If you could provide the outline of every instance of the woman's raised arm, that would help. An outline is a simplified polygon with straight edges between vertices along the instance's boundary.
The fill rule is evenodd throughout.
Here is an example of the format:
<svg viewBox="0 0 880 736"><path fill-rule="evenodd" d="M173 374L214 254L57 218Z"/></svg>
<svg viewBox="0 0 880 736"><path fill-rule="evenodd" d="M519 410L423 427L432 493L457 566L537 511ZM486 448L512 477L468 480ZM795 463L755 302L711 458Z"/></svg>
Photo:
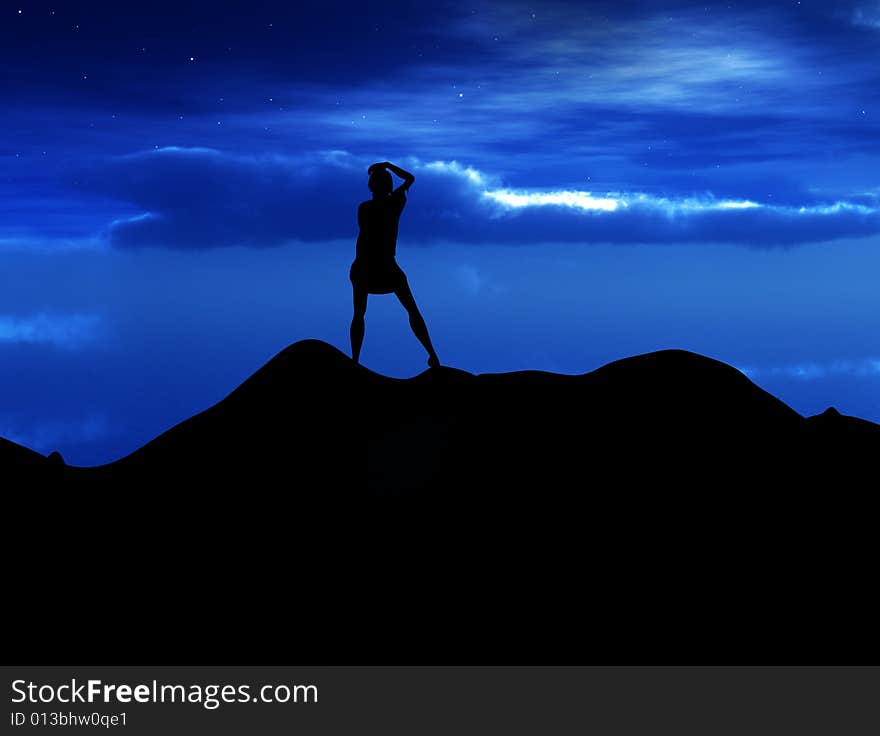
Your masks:
<svg viewBox="0 0 880 736"><path fill-rule="evenodd" d="M406 189L416 180L413 174L387 161L386 162L376 163L370 166L368 170L368 174L371 174L375 167L383 167L388 169L399 177L404 180L403 188Z"/></svg>

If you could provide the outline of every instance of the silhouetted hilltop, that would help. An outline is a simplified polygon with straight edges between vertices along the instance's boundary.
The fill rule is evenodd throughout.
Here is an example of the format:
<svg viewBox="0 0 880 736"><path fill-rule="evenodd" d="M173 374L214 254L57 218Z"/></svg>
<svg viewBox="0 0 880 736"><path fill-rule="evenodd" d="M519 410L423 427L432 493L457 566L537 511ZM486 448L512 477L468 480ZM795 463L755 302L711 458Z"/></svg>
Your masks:
<svg viewBox="0 0 880 736"><path fill-rule="evenodd" d="M583 375L561 375L537 371L475 375L447 367L427 371L411 379L391 379L369 371L326 343L306 339L285 349L219 403L172 428L127 457L100 468L69 468L7 441L0 446L6 472L96 488L160 483L165 490L176 484L231 483L273 487L283 478L302 503L334 502L338 497L359 500L376 495L468 494L470 503L493 494L564 494L601 476L624 482L648 482L703 489L812 481L819 472L847 476L868 470L880 443L880 426L830 410L807 420L724 363L685 351L667 350L620 360Z"/></svg>
<svg viewBox="0 0 880 736"><path fill-rule="evenodd" d="M71 641L43 619L78 586L98 587L106 596L63 611L81 636L85 654L110 653L116 636L129 642L119 659L144 661L407 662L803 663L864 661L878 651L869 643L874 479L880 427L830 411L807 420L724 363L676 349L620 360L581 376L534 371L477 375L446 367L395 380L372 372L325 343L309 340L290 345L219 403L169 430L124 459L98 468L71 468L9 443L0 443L4 472L20 476L13 492L16 543L28 564L14 567L12 588L38 591L20 608L16 630L38 632L51 657Z"/></svg>
<svg viewBox="0 0 880 736"><path fill-rule="evenodd" d="M533 493L538 483L544 493L556 494L599 475L618 476L620 481L644 479L687 487L718 488L747 478L810 475L842 455L857 464L879 445L880 426L830 413L807 420L726 364L681 350L667 350L617 361L587 374L571 376L534 371L477 375L446 367L408 379L391 379L369 371L326 343L307 339L282 351L221 402L173 428L129 456L100 469L76 471L98 483L131 484L161 477L162 482L276 484L281 476L288 479L288 488L312 503L342 496L359 498L375 494L455 494Z"/></svg>

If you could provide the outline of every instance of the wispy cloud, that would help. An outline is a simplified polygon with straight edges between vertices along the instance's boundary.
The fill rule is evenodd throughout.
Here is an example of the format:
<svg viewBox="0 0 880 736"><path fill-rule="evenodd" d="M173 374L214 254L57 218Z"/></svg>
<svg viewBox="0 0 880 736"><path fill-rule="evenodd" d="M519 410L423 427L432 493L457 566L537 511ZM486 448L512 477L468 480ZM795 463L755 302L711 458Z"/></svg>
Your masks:
<svg viewBox="0 0 880 736"><path fill-rule="evenodd" d="M32 343L47 344L66 349L78 348L97 339L101 330L101 319L97 314L38 314L24 317L17 316L0 315L0 343Z"/></svg>
<svg viewBox="0 0 880 736"><path fill-rule="evenodd" d="M570 106L589 104L636 106L640 110L653 107L693 108L745 112L747 100L768 99L790 89L805 63L804 50L786 40L783 34L767 32L777 18L772 12L750 9L746 12L707 12L705 7L658 9L652 13L622 19L587 5L574 10L570 3L547 3L533 10L525 4L513 3L487 6L446 29L451 36L465 38L490 49L494 63L488 76L483 69L473 75L484 80L479 93L471 87L466 89L480 97L494 98L495 103L519 101L524 93L531 101Z"/></svg>
<svg viewBox="0 0 880 736"><path fill-rule="evenodd" d="M0 237L0 253L33 252L55 253L68 251L97 250L106 247L106 240L102 237L93 235L77 238L53 236L44 232L22 231L19 235L12 237Z"/></svg>
<svg viewBox="0 0 880 736"><path fill-rule="evenodd" d="M880 377L880 357L868 357L859 359L823 361L808 361L784 365L764 367L744 367L739 369L751 378L761 378L771 376L782 376L805 381L818 380L834 376L869 377Z"/></svg>
<svg viewBox="0 0 880 736"><path fill-rule="evenodd" d="M715 116L715 125L700 132L720 143L745 131L730 122L760 117L794 125L812 120L803 130L817 136L816 121L838 119L846 109L856 116L854 99L865 99L856 87L872 88L874 69L803 37L794 21L774 7L733 9L678 6L626 17L589 4L553 3L487 3L437 31L451 43L466 43L473 56L467 67L452 60L400 66L393 77L355 88L330 90L291 88L288 94L311 101L284 115L279 122L300 129L309 115L312 127L336 132L350 140L377 141L393 129L396 140L449 155L462 145L489 150L511 145L541 150L564 147L566 155L619 153L606 145L615 138L642 139L652 116L663 114ZM625 114L646 116L645 121L620 119ZM792 144L789 130L776 144Z"/></svg>
<svg viewBox="0 0 880 736"><path fill-rule="evenodd" d="M855 25L868 27L880 30L880 2L874 2L870 3L864 3L856 6L852 11L851 17L852 21Z"/></svg>
<svg viewBox="0 0 880 736"><path fill-rule="evenodd" d="M706 169L721 164L810 156L833 146L840 153L856 148L879 148L869 119L876 94L875 65L830 43L819 43L779 7L709 8L676 3L674 8L609 11L594 4L542 3L540 8L523 3L489 3L436 29L441 44L461 48L464 58L452 53L392 66L388 73L353 85L292 82L272 86L278 107L256 111L239 110L223 119L222 129L260 140L267 135L281 147L320 147L343 140L350 150L380 147L395 156L412 152L443 159L465 156L486 168L534 171L536 163L560 165L568 179L602 168L602 162L627 162L659 169ZM200 121L203 138L214 134Z"/></svg>

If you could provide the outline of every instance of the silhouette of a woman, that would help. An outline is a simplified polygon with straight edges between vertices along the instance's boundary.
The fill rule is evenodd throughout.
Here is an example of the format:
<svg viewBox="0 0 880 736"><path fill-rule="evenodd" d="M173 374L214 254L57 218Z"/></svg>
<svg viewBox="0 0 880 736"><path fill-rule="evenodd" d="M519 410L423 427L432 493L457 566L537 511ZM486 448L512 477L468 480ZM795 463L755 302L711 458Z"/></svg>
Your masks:
<svg viewBox="0 0 880 736"><path fill-rule="evenodd" d="M372 164L368 170L368 185L374 198L360 203L358 210L359 233L356 248L356 257L350 269L350 278L353 288L354 314L350 330L352 357L358 363L364 336L368 294L395 294L408 313L411 328L428 353L428 365L434 367L440 364L431 342L425 322L418 309L404 273L395 260L399 218L406 203L406 191L416 179L412 174L388 162ZM405 181L392 191L393 181L389 169Z"/></svg>

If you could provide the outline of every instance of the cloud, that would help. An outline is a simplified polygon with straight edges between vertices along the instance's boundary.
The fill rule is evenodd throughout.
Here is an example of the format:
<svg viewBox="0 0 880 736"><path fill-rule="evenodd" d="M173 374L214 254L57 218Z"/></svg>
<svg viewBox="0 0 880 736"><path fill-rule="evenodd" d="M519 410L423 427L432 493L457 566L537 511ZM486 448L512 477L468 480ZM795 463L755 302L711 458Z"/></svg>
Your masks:
<svg viewBox="0 0 880 736"><path fill-rule="evenodd" d="M477 243L598 242L726 242L757 246L789 245L880 233L880 197L875 193L860 193L853 199L818 200L812 194L804 204L774 205L751 198L723 198L707 193L595 192L564 188L525 189L505 187L499 177L455 161L423 162L413 159L401 162L417 175L399 231L402 242L446 240ZM293 241L314 242L357 237L357 202L367 198L366 167L372 160L336 150L293 156L248 156L201 148L167 148L116 158L94 176L95 181L143 210L139 215L111 222L106 235L116 248L157 247L194 249L230 246L270 247Z"/></svg>
<svg viewBox="0 0 880 736"><path fill-rule="evenodd" d="M860 4L853 8L851 18L853 23L858 26L863 26L880 30L880 2Z"/></svg>
<svg viewBox="0 0 880 736"><path fill-rule="evenodd" d="M25 232L12 237L0 237L0 254L21 252L32 253L40 252L53 253L100 249L105 246L105 239L92 235L85 237L55 237L39 232Z"/></svg>
<svg viewBox="0 0 880 736"><path fill-rule="evenodd" d="M850 360L837 360L822 362L816 362L810 361L779 366L742 368L741 372L752 378L777 377L781 376L806 381L818 380L834 376L843 376L863 378L868 377L880 377L880 357L867 357L862 359Z"/></svg>
<svg viewBox="0 0 880 736"><path fill-rule="evenodd" d="M106 235L113 246L127 248L155 246L188 249L236 245L260 247L276 246L292 239L324 240L351 234L357 228L351 203L366 180L365 166L358 177L346 153L332 151L300 156L232 154L209 148L166 147L114 158L79 175L97 190L128 201L142 210L139 214L110 222Z"/></svg>
<svg viewBox="0 0 880 736"><path fill-rule="evenodd" d="M594 193L583 191L516 192L500 190L484 192L484 196L503 205L504 209L498 216L507 230L509 240L568 240L614 242L727 242L755 246L787 245L869 235L880 231L880 207L844 201L795 206L770 205L748 200L719 199L711 195L661 196L644 193Z"/></svg>
<svg viewBox="0 0 880 736"><path fill-rule="evenodd" d="M680 180L700 169L720 187L732 166L794 160L816 160L816 152L836 151L836 156L878 150L874 119L878 97L871 49L853 41L860 33L847 21L842 25L830 9L808 9L805 3L724 6L680 2L654 8L628 3L569 3L485 2L437 27L440 41L467 56L439 54L394 68L390 75L363 84L325 89L291 84L284 94L305 104L290 105L271 125L273 131L295 131L295 136L314 136L315 130L350 147L392 143L399 151L427 151L435 158L467 157L488 169L517 171L525 177L539 165L569 174L598 173L606 180L625 166L666 171ZM820 166L806 176L822 177Z"/></svg>
<svg viewBox="0 0 880 736"><path fill-rule="evenodd" d="M872 85L873 71L842 52L848 40L828 32L834 9L805 7L812 3L712 5L692 2L661 3L574 3L557 0L535 4L518 1L477 3L477 9L452 21L439 30L453 41L464 41L484 51L484 60L468 78L481 81L481 91L464 82L465 91L502 105L523 102L522 109L543 110L597 105L636 109L641 112L656 109L723 113L743 118L775 108L787 116L794 109L824 116L833 111L816 94L833 94L841 79ZM877 16L876 10L862 9L863 17ZM821 44L816 42L816 30L826 32Z"/></svg>
<svg viewBox="0 0 880 736"><path fill-rule="evenodd" d="M66 349L75 349L98 338L101 324L100 316L91 314L76 314L66 315L39 314L29 317L20 317L0 315L0 343L28 343L47 344Z"/></svg>

